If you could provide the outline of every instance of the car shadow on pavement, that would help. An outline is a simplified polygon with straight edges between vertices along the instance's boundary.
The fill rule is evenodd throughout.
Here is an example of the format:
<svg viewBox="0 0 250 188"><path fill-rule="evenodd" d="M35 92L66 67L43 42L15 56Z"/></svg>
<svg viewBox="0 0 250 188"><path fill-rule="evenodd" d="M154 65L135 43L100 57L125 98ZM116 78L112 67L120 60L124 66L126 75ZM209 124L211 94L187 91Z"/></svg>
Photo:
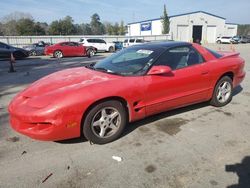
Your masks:
<svg viewBox="0 0 250 188"><path fill-rule="evenodd" d="M88 140L82 136L83 137L81 137L70 139L58 141L54 141L57 143L62 144L75 144L85 142L89 141Z"/></svg>
<svg viewBox="0 0 250 188"><path fill-rule="evenodd" d="M235 96L242 92L243 90L242 86L240 85L239 85L235 87L233 91L232 95Z"/></svg>
<svg viewBox="0 0 250 188"><path fill-rule="evenodd" d="M130 123L126 126L122 134L119 139L127 135L135 130L140 127L158 120L162 119L176 115L191 111L209 106L210 105L209 102L202 102L204 103L200 103L176 109L169 111L164 112L159 114L147 117L144 119ZM57 143L66 144L72 144L84 142L88 141L86 138L82 137L78 138L75 138L67 140L59 141L57 141ZM234 90L233 92L233 96L235 96L240 93L243 89L241 86L237 86Z"/></svg>
<svg viewBox="0 0 250 188"><path fill-rule="evenodd" d="M228 172L236 173L238 177L238 184L231 185L226 188L246 188L250 187L250 156L246 156L241 162L242 163L238 163L229 165L225 165L225 171Z"/></svg>
<svg viewBox="0 0 250 188"><path fill-rule="evenodd" d="M204 102L202 103L196 104L184 107L177 109L172 110L160 113L160 114L155 115L147 117L146 118L135 122L129 123L127 127L125 129L121 137L123 137L132 132L136 129L147 124L149 124L162 119L176 115L191 111L202 108L209 106L209 104L208 102Z"/></svg>

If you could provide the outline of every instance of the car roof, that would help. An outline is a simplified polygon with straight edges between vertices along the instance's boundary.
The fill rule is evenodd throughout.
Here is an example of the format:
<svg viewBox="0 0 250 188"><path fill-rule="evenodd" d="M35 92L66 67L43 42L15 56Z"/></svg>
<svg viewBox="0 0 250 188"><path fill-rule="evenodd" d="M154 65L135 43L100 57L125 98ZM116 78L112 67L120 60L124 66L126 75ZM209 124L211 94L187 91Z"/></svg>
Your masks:
<svg viewBox="0 0 250 188"><path fill-rule="evenodd" d="M145 47L145 46L153 48L161 47L168 48L172 47L185 46L189 46L193 44L186 42L171 41L167 41L165 42L153 42L145 43L138 45L136 45L137 47L142 46L140 47Z"/></svg>

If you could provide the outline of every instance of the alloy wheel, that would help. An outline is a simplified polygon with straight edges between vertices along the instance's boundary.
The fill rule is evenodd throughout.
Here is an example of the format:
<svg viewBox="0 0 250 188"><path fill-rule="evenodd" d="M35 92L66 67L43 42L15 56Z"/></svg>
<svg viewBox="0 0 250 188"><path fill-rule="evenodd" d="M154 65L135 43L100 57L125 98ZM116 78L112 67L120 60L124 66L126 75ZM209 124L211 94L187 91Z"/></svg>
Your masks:
<svg viewBox="0 0 250 188"><path fill-rule="evenodd" d="M224 103L227 102L231 95L232 90L231 85L229 82L225 81L223 82L219 85L219 86L217 90L217 99L220 103Z"/></svg>
<svg viewBox="0 0 250 188"><path fill-rule="evenodd" d="M110 137L116 133L118 131L121 124L121 115L118 110L112 107L104 107L95 114L92 120L91 125L92 132L98 137L101 138L106 138Z"/></svg>

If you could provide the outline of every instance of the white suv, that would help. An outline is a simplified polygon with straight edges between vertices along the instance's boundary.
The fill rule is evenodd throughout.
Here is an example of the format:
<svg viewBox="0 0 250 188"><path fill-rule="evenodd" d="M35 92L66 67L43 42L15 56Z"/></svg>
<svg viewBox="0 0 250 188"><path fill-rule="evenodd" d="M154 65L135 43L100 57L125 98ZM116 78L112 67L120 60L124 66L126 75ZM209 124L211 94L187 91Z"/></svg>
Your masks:
<svg viewBox="0 0 250 188"><path fill-rule="evenodd" d="M80 43L84 45L85 46L91 46L96 48L98 52L99 51L103 51L114 52L115 50L115 44L113 43L108 43L103 40L104 39L90 38L81 38L79 42Z"/></svg>
<svg viewBox="0 0 250 188"><path fill-rule="evenodd" d="M217 43L219 44L224 43L228 43L228 44L232 43L232 37L226 37L222 36L224 37L217 37L216 42Z"/></svg>
<svg viewBox="0 0 250 188"><path fill-rule="evenodd" d="M132 38L128 39L125 39L123 43L123 47L125 48L129 46L141 44L145 42L143 39L139 39Z"/></svg>

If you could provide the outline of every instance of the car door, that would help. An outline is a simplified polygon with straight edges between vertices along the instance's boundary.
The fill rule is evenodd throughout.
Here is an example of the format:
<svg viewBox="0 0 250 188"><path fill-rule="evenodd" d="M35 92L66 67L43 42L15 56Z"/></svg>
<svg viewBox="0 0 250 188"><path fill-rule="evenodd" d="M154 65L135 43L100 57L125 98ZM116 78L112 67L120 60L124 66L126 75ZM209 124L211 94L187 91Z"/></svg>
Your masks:
<svg viewBox="0 0 250 188"><path fill-rule="evenodd" d="M85 53L83 45L80 44L76 42L72 43L74 44L74 49L76 57L77 56L83 56L86 52Z"/></svg>
<svg viewBox="0 0 250 188"><path fill-rule="evenodd" d="M98 51L100 47L97 42L96 39L87 39L88 43L88 44L84 46L92 46L98 49Z"/></svg>
<svg viewBox="0 0 250 188"><path fill-rule="evenodd" d="M69 51L70 55L68 56L81 56L83 53L81 46L77 45L79 44L75 42L69 42Z"/></svg>
<svg viewBox="0 0 250 188"><path fill-rule="evenodd" d="M150 115L154 114L171 109L202 101L207 100L207 92L209 89L210 78L209 69L207 65L204 61L202 57L193 47L189 46L182 47L178 47L167 50L157 61L153 66L161 65L165 65L169 66L173 71L167 75L151 75L145 76L145 80L148 86L146 93L146 114Z"/></svg>
<svg viewBox="0 0 250 188"><path fill-rule="evenodd" d="M71 54L71 48L69 43L71 42L63 42L65 43L61 43L60 45L60 49L62 52L64 57L65 56L70 56Z"/></svg>
<svg viewBox="0 0 250 188"><path fill-rule="evenodd" d="M100 39L98 39L98 40L100 46L100 50L103 51L108 51L107 47L106 46L106 42L104 40Z"/></svg>
<svg viewBox="0 0 250 188"><path fill-rule="evenodd" d="M10 47L7 45L3 43L0 43L0 58L9 58L11 53Z"/></svg>

